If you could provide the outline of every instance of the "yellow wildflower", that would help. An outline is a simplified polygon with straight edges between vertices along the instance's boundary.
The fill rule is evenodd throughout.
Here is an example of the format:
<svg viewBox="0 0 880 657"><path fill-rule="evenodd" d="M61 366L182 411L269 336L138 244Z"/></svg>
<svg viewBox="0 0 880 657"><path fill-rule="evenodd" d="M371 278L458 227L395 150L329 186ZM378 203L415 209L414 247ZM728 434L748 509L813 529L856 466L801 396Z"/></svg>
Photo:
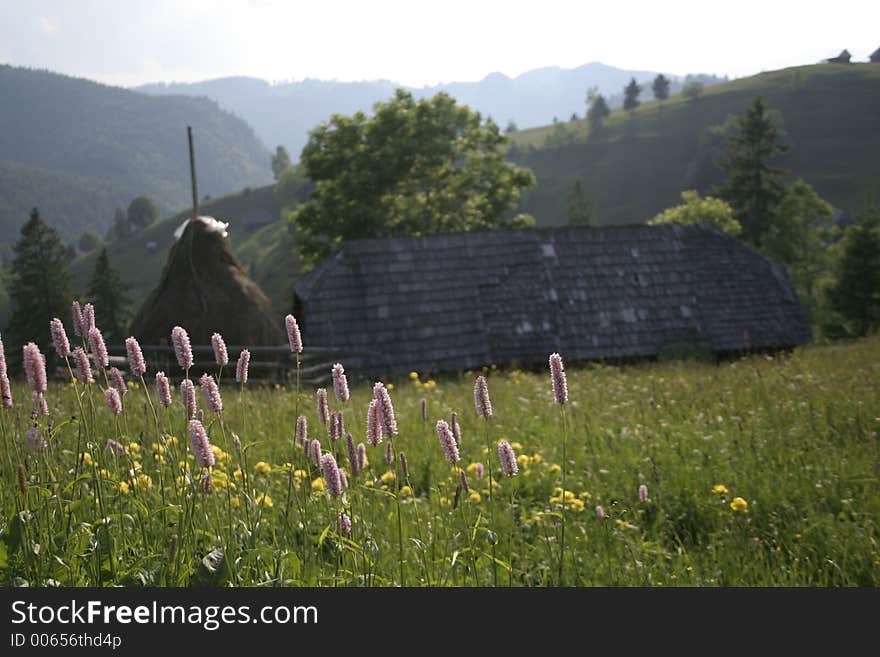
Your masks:
<svg viewBox="0 0 880 657"><path fill-rule="evenodd" d="M570 505L571 509L577 512L583 511L585 507L584 502L580 499L575 499L571 500Z"/></svg>
<svg viewBox="0 0 880 657"><path fill-rule="evenodd" d="M129 484L121 480L116 487L119 492L125 495L129 494L130 489Z"/></svg>
<svg viewBox="0 0 880 657"><path fill-rule="evenodd" d="M163 454L165 451L165 447L155 442L151 444L151 448L155 453L159 454Z"/></svg>
<svg viewBox="0 0 880 657"><path fill-rule="evenodd" d="M587 491L581 491L583 492L579 493L579 497L580 499L590 501L592 498L591 494Z"/></svg>
<svg viewBox="0 0 880 657"><path fill-rule="evenodd" d="M255 464L254 469L257 474L269 474L271 471L271 466L267 463L263 461L260 461Z"/></svg>
<svg viewBox="0 0 880 657"><path fill-rule="evenodd" d="M160 454L154 454L153 457L154 461L162 465L166 463L165 457Z"/></svg>
<svg viewBox="0 0 880 657"><path fill-rule="evenodd" d="M364 486L367 487L372 487L374 486L374 482L372 480L368 479L364 481Z"/></svg>
<svg viewBox="0 0 880 657"><path fill-rule="evenodd" d="M108 470L104 468L103 468L98 472L101 477L109 479L110 478L110 474Z"/></svg>
<svg viewBox="0 0 880 657"><path fill-rule="evenodd" d="M140 446L137 442L132 442L128 444L128 448L131 453L136 453L140 451Z"/></svg>
<svg viewBox="0 0 880 657"><path fill-rule="evenodd" d="M557 464L552 464L550 467L550 471L555 473L556 472L560 472L562 467Z"/></svg>
<svg viewBox="0 0 880 657"><path fill-rule="evenodd" d="M470 474L475 474L478 466L477 462L473 462L466 466L466 471Z"/></svg>
<svg viewBox="0 0 880 657"><path fill-rule="evenodd" d="M471 502L477 503L481 502L481 496L479 492L475 491L471 491L469 498Z"/></svg>
<svg viewBox="0 0 880 657"><path fill-rule="evenodd" d="M441 507L448 506L452 503L450 501L447 497L443 496L442 495L439 499L439 503Z"/></svg>
<svg viewBox="0 0 880 657"><path fill-rule="evenodd" d="M235 496L237 497L231 497L229 501L229 503L230 507L235 509L240 507L241 502L239 497Z"/></svg>
<svg viewBox="0 0 880 657"><path fill-rule="evenodd" d="M429 379L425 384L425 387L431 389L436 388L436 383L433 379Z"/></svg>
<svg viewBox="0 0 880 657"><path fill-rule="evenodd" d="M132 381L128 381L126 384L129 389L137 389L139 385Z"/></svg>
<svg viewBox="0 0 880 657"><path fill-rule="evenodd" d="M740 497L735 497L730 504L730 508L735 512L741 512L748 513L748 502L744 498Z"/></svg>
<svg viewBox="0 0 880 657"><path fill-rule="evenodd" d="M419 376L418 372L412 370L409 374L409 378L412 380L418 380Z"/></svg>
<svg viewBox="0 0 880 657"><path fill-rule="evenodd" d="M301 469L298 469L293 472L295 478L304 478L308 476L308 474L305 470Z"/></svg>
<svg viewBox="0 0 880 657"><path fill-rule="evenodd" d="M728 490L726 486L722 484L717 484L712 487L712 492L718 494L724 494L728 493Z"/></svg>
<svg viewBox="0 0 880 657"><path fill-rule="evenodd" d="M531 462L534 464L540 464L542 461L542 457L540 453L534 453L531 458Z"/></svg>
<svg viewBox="0 0 880 657"><path fill-rule="evenodd" d="M523 448L521 443L517 441L515 441L510 443L511 447L515 450L522 450Z"/></svg>
<svg viewBox="0 0 880 657"><path fill-rule="evenodd" d="M393 383L388 383L385 387L389 390L394 390L395 387Z"/></svg>
<svg viewBox="0 0 880 657"><path fill-rule="evenodd" d="M392 471L387 471L382 474L380 478L383 483L388 484L392 483L396 478L396 474Z"/></svg>
<svg viewBox="0 0 880 657"><path fill-rule="evenodd" d="M258 494L255 500L256 504L265 508L269 508L273 507L273 502L271 498L268 494Z"/></svg>
<svg viewBox="0 0 880 657"><path fill-rule="evenodd" d="M177 445L179 441L177 437L173 435L171 436L170 436L166 439L166 443L170 445Z"/></svg>
<svg viewBox="0 0 880 657"><path fill-rule="evenodd" d="M93 461L91 455L87 452L83 452L85 453L80 453L80 458L85 465L87 466L91 466L93 465Z"/></svg>
<svg viewBox="0 0 880 657"><path fill-rule="evenodd" d="M400 493L402 495L407 496L412 494L412 490L410 486L406 485L402 487L401 486Z"/></svg>
<svg viewBox="0 0 880 657"><path fill-rule="evenodd" d="M315 478L311 483L312 490L317 491L324 491L325 487L325 483L323 477Z"/></svg>
<svg viewBox="0 0 880 657"><path fill-rule="evenodd" d="M189 471L190 469L190 464L185 461L182 460L178 462L178 468L182 471Z"/></svg>
<svg viewBox="0 0 880 657"><path fill-rule="evenodd" d="M518 463L520 467L524 467L528 465L530 461L530 457L528 455L522 454L517 457L517 463Z"/></svg>

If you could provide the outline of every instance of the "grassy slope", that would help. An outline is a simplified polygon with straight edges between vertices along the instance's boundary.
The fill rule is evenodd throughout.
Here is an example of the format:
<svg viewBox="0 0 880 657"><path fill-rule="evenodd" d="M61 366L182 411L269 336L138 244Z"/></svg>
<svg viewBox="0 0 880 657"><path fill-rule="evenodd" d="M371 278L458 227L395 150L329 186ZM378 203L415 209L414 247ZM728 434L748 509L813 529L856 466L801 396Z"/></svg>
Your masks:
<svg viewBox="0 0 880 657"><path fill-rule="evenodd" d="M612 113L602 130L592 135L585 120L513 133L513 143L522 150L516 160L534 169L539 186L523 199L522 209L533 214L541 224L563 223L566 219L565 200L575 178L580 178L603 223L628 223L646 220L664 208L677 203L682 189L695 188L703 192L721 179L712 162L713 154L707 128L723 123L728 116L741 114L757 94L763 96L771 108L780 111L790 151L776 163L814 186L820 194L836 206L855 213L863 208L866 192L880 198L880 65L871 64L803 66L765 73L708 88L696 102L675 96L661 106L653 101L644 103L629 117L621 109ZM548 140L566 130L569 143L559 147L546 146Z"/></svg>

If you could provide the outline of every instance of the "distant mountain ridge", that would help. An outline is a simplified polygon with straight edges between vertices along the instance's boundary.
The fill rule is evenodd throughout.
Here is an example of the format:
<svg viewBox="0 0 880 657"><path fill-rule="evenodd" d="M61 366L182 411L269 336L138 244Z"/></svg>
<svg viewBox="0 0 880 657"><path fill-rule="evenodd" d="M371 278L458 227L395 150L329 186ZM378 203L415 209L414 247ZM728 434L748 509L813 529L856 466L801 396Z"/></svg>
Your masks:
<svg viewBox="0 0 880 657"><path fill-rule="evenodd" d="M611 101L612 106L619 105L622 88L633 77L644 86L643 97L650 97L650 85L657 73L652 71L626 70L595 62L575 68L545 67L529 71L513 78L496 72L477 82L456 82L418 88L406 87L388 80L353 82L327 81L312 79L274 84L251 77L228 77L193 83L156 83L136 87L137 91L159 95L205 96L247 121L270 148L283 144L296 161L311 129L334 113L351 114L358 110L369 111L376 102L390 98L396 88L406 88L419 98L446 92L459 102L490 116L503 128L512 120L519 129L544 125L553 119L568 120L573 113L584 115L587 89L594 86ZM673 82L671 90L674 94L681 84L678 77L666 74ZM719 79L704 75L706 86Z"/></svg>
<svg viewBox="0 0 880 657"><path fill-rule="evenodd" d="M188 204L190 197L189 167L186 140L186 125L194 126L200 194L215 196L271 181L268 150L244 121L219 107L216 102L201 98L159 97L46 71L0 65L0 238L0 250L14 242L31 206L39 207L45 220L59 228L65 240L72 240L86 226L102 232L112 220L114 207L127 204L135 195L148 194L156 199L164 213Z"/></svg>

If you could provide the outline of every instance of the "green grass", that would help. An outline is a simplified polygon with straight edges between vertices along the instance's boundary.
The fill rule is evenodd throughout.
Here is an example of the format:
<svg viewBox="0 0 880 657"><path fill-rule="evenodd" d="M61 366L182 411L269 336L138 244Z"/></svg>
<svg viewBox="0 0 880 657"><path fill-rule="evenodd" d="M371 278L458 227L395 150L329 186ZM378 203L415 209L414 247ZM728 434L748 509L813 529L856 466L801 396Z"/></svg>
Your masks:
<svg viewBox="0 0 880 657"><path fill-rule="evenodd" d="M249 385L241 396L226 372L222 379L225 433L214 415L206 411L211 439L220 450L211 494L202 493L185 432L181 404L159 411L159 434L141 390L130 389L120 422L113 422L100 389L53 385L47 393L51 416L39 422L49 448L34 455L25 444L31 398L21 384L15 387L16 408L2 411L3 479L0 489L0 578L4 584L127 585L158 584L373 586L409 585L870 586L880 585L878 435L880 419L880 339L853 344L805 348L772 358L756 356L719 364L674 362L617 367L602 365L569 368L567 504L561 498L561 409L553 400L548 374L486 369L494 412L489 428L493 454L485 455L486 425L473 412L473 372L445 378L394 381L392 390L400 431L393 446L408 453L411 492L397 493L399 462L383 463L384 444L368 448L370 466L355 478L341 500L331 500L322 489L323 479L292 441L296 413L307 415L311 437L344 456L344 446L330 446L325 428L317 422L312 390L297 399L292 388ZM433 425L457 410L462 428L461 453L475 496L461 495L456 509L458 477L444 460ZM360 442L371 388L358 382L347 405L331 401ZM494 443L509 438L523 462L515 478L501 475ZM471 463L490 463L498 486L489 505L487 479L477 480ZM340 536L334 520L342 507L355 519L352 537ZM114 457L103 445L111 436L130 446L125 457ZM563 578L559 579L560 517L566 514ZM27 468L24 495L17 478L18 463ZM420 399L426 398L430 423L420 421ZM639 484L648 485L649 501L638 501ZM730 507L739 496L748 504L747 512ZM245 446L239 456L231 441L234 432ZM168 557L173 534L177 537L174 559ZM140 486L120 486L146 474ZM594 512L599 504L608 515L603 521ZM77 451L90 454L78 466Z"/></svg>
<svg viewBox="0 0 880 657"><path fill-rule="evenodd" d="M823 64L772 71L707 88L694 102L677 95L662 104L646 101L630 115L620 109L613 112L600 131L591 135L586 120L514 132L512 158L534 170L539 186L524 197L520 210L533 214L541 225L566 222L566 197L578 177L594 205L601 224L638 223L679 202L679 193L686 188L702 192L721 181L721 175L713 163L719 152L719 142L708 134L708 128L722 124L729 115L741 115L757 94L763 96L770 108L781 113L786 142L792 149L774 164L791 172L792 177L802 177L835 206L853 213L863 210L867 194L880 195L880 95L880 66L865 63L847 66Z"/></svg>

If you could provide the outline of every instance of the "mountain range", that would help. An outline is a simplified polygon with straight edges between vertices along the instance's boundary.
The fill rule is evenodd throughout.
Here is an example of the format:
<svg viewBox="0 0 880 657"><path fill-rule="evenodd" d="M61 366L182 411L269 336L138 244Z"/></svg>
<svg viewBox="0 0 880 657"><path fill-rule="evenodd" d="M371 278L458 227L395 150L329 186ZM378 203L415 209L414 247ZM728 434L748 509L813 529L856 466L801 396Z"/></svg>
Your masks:
<svg viewBox="0 0 880 657"><path fill-rule="evenodd" d="M46 71L0 65L0 251L8 255L8 248L15 240L32 207L38 207L43 217L58 229L65 240L72 240L86 227L102 232L110 225L116 207L125 207L134 197L145 193L156 199L163 213L174 211L191 201L186 126L194 127L200 195L219 195L272 181L269 152L247 123L207 99L178 96L161 98Z"/></svg>
<svg viewBox="0 0 880 657"><path fill-rule="evenodd" d="M334 113L351 114L359 110L368 112L376 102L387 99L402 85L386 80L355 82L344 82L310 79L272 84L264 80L247 77L225 77L196 83L149 84L136 87L137 91L157 95L183 95L209 98L246 120L268 147L285 146L295 162L307 140L309 131ZM486 116L490 116L504 129L511 121L520 129L548 124L555 118L568 121L572 114L584 115L587 90L595 86L615 108L621 103L623 87L634 77L644 88L643 97L650 96L650 85L657 72L641 70L626 70L594 62L575 68L546 67L529 71L513 78L496 72L477 82L457 82L417 88L405 87L417 98L430 97L442 91ZM672 82L671 93L679 91L683 79L667 74ZM707 86L722 80L713 76L695 76Z"/></svg>

